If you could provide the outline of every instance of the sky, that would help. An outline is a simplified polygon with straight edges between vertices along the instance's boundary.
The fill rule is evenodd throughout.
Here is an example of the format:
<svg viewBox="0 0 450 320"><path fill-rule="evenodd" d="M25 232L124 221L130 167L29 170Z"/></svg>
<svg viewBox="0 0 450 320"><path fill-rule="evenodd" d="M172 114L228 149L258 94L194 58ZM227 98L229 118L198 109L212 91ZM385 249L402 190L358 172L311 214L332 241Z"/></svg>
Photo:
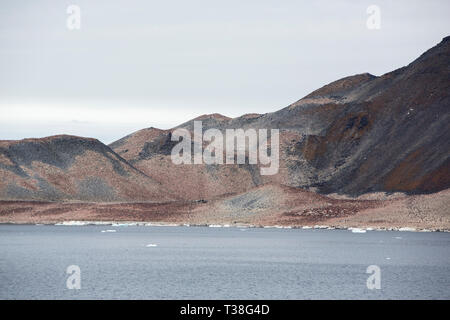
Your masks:
<svg viewBox="0 0 450 320"><path fill-rule="evenodd" d="M414 1L345 1L221 0L158 1L122 0L20 0L2 0L0 6L0 140L66 134L97 138L105 143L110 143L134 131L152 126L167 129L203 114L216 113L234 117L247 113L265 113L279 110L325 84L346 76L367 72L378 76L408 64L450 34L450 0ZM366 10L373 4L379 8L379 29L369 29L366 21L374 15ZM68 20L73 24L73 12L66 12L72 4L80 9L80 28L69 29Z"/></svg>

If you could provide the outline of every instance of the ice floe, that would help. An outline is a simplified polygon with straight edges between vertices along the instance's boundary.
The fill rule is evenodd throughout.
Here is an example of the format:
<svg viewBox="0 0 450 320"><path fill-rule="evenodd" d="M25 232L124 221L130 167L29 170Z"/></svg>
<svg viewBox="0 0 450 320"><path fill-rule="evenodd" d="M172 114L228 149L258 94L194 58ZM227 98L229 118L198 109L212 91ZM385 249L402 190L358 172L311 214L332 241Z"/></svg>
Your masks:
<svg viewBox="0 0 450 320"><path fill-rule="evenodd" d="M366 230L365 229L357 228L350 228L348 229L352 231L352 233L366 233Z"/></svg>
<svg viewBox="0 0 450 320"><path fill-rule="evenodd" d="M87 223L89 222L79 221L63 221L65 222L57 223L54 225L71 226L81 226L89 224Z"/></svg>

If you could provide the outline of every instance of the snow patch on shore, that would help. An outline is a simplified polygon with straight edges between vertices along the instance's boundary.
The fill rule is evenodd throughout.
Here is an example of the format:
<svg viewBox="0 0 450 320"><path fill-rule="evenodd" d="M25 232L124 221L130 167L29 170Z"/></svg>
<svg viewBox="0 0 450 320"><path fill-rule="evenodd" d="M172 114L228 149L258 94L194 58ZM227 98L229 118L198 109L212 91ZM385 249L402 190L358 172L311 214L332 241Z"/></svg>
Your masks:
<svg viewBox="0 0 450 320"><path fill-rule="evenodd" d="M106 225L110 225L114 227L141 226L156 227L173 227L177 226L194 227L228 228L266 228L289 229L305 229L344 230L348 230L357 233L364 233L367 231L390 231L413 232L450 232L450 230L442 229L424 229L409 227L357 227L335 226L320 225L308 226L291 226L271 225L267 226L247 224L199 224L177 223L149 222L125 222L103 221L62 221L64 222L50 223L49 224L60 226L76 226L99 225L105 226ZM40 222L35 225L42 225Z"/></svg>

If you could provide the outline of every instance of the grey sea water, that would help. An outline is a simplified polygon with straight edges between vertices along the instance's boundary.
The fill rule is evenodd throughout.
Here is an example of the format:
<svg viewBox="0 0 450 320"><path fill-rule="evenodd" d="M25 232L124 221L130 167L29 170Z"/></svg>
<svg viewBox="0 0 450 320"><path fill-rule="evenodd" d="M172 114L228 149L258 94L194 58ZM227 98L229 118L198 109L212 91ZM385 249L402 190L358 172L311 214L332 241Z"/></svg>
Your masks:
<svg viewBox="0 0 450 320"><path fill-rule="evenodd" d="M0 225L0 299L7 299L450 299L450 233L432 233L371 231L359 234L344 230L250 229L194 227L154 227L134 226L122 227L100 226L60 226ZM381 289L369 290L365 284L369 276L366 272L368 265L378 265L381 271ZM69 276L65 271L69 265L76 265L80 268L81 289L67 289L66 281ZM112 228L117 232L100 232Z"/></svg>

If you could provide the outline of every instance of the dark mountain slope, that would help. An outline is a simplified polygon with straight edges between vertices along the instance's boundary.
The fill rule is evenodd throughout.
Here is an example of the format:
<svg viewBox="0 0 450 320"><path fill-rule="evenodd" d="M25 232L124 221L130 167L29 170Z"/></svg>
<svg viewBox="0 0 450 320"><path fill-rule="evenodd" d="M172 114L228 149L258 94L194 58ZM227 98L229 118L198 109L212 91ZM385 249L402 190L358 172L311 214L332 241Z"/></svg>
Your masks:
<svg viewBox="0 0 450 320"><path fill-rule="evenodd" d="M135 166L163 184L166 188L180 193L183 197L195 199L245 191L268 182L306 188L314 188L323 193L343 193L353 195L374 191L425 193L443 190L450 186L449 160L450 152L450 38L448 36L409 65L378 77L366 73L341 79L316 90L302 99L279 111L262 115L254 114L231 119L217 114L201 116L198 120L203 120L203 129L216 128L223 130L227 128L279 128L281 133L280 170L276 176L260 176L258 165L230 165L224 166L186 165L174 166L170 160L170 151L174 144L170 140L172 130L143 129L110 145L114 150ZM179 126L192 131L193 120Z"/></svg>
<svg viewBox="0 0 450 320"><path fill-rule="evenodd" d="M28 139L17 141L0 141L0 199L41 200L74 200L91 201L168 200L174 198L166 194L162 186L129 164L108 147L97 140L64 135L38 139Z"/></svg>

